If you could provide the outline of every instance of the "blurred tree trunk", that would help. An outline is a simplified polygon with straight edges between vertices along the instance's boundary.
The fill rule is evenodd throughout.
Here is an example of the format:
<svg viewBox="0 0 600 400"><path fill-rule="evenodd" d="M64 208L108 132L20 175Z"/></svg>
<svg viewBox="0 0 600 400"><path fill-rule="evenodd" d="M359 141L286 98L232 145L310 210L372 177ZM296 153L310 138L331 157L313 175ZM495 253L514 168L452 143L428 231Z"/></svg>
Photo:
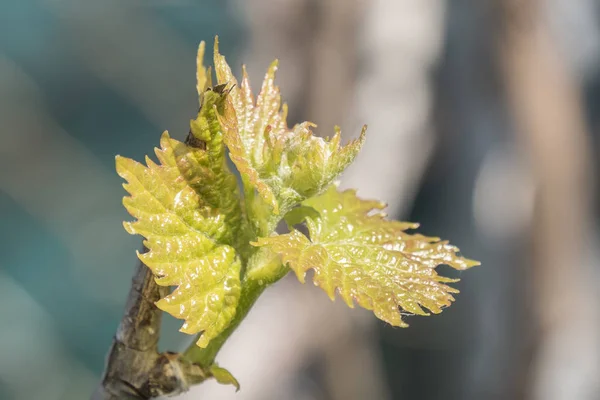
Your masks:
<svg viewBox="0 0 600 400"><path fill-rule="evenodd" d="M501 18L499 51L509 103L520 139L531 163L537 191L536 212L533 229L533 253L532 280L534 287L534 310L536 321L536 337L531 356L533 360L526 389L528 399L593 399L598 395L597 364L597 334L596 307L586 280L586 253L592 215L590 205L591 168L589 135L585 125L580 89L555 43L544 13L544 2L533 0L497 0Z"/></svg>

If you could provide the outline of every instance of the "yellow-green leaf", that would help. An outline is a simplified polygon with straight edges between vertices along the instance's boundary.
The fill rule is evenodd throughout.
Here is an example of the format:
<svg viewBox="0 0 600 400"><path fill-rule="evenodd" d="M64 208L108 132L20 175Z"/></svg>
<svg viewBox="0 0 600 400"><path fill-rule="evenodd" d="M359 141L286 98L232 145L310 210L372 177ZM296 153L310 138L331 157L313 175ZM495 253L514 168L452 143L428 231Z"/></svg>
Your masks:
<svg viewBox="0 0 600 400"><path fill-rule="evenodd" d="M198 118L192 122L191 134L197 146L190 146L170 138L166 131L161 138L161 148L156 150L159 165L147 158L145 166L133 160L118 156L116 161L117 171L127 182L124 186L131 195L123 200L125 207L137 221L125 223L126 230L132 234L140 234L147 239L143 242L150 251L138 256L153 272L159 285L178 287L170 294L156 303L159 308L185 321L180 331L191 334L203 332L197 344L204 347L228 326L235 315L241 288L240 278L241 264L240 257L234 249L240 239L245 237L242 231L244 226L236 179L226 167L220 126L216 118L216 109L221 95L208 90L205 97L205 106L201 110Z"/></svg>
<svg viewBox="0 0 600 400"><path fill-rule="evenodd" d="M255 101L247 74L244 67L241 84L238 83L225 59L219 52L217 40L215 46L214 64L218 83L229 85L231 92L228 98L221 121L226 132L225 141L230 151L231 158L241 173L245 186L249 186L247 199L249 212L253 212L257 208L253 201L252 193L255 189L272 214L284 214L301 201L322 192L352 162L363 143L365 128L358 139L343 147L340 146L340 130L336 126L335 135L330 140L314 136L311 130L314 124L307 122L295 125L291 130L287 125L287 106L282 104L279 89L274 82L278 65L276 60L271 64L265 76L260 93Z"/></svg>
<svg viewBox="0 0 600 400"><path fill-rule="evenodd" d="M196 63L197 61L197 69L196 73L197 81L197 92L200 98L201 98L203 94L207 88L208 81L210 78L210 74L207 74L207 70L203 63L203 61L205 50L205 42L201 41L198 48Z"/></svg>
<svg viewBox="0 0 600 400"><path fill-rule="evenodd" d="M236 388L236 392L240 390L240 385L236 378L226 369L218 366L217 364L211 364L210 371L212 375L217 381L218 383L223 384L228 384L232 385Z"/></svg>
<svg viewBox="0 0 600 400"><path fill-rule="evenodd" d="M324 194L304 201L303 205L311 207L320 214L316 217L305 217L310 239L295 229L287 234L258 239L254 245L267 247L281 256L283 262L293 269L300 281L304 283L306 271L314 269L314 283L325 291L333 301L336 291L349 307L354 307L355 302L362 307L373 311L377 317L395 326L408 326L401 318L401 312L422 315L429 315L424 308L438 314L454 300L452 294L459 292L446 284L457 281L438 275L435 269L438 265L445 264L461 271L480 263L458 256L458 248L436 238L407 233L406 229L416 229L417 224L386 220L383 211L385 205L377 201L369 201L358 198L353 190L339 192L333 184Z"/></svg>
<svg viewBox="0 0 600 400"><path fill-rule="evenodd" d="M248 239L243 232L246 226L246 221L242 214L239 190L236 177L229 169L226 163L226 151L223 140L223 132L218 119L218 113L224 105L224 100L227 94L214 91L209 89L204 94L203 105L197 118L191 121L190 138L190 145L180 144L174 148L178 168L189 184L201 197L206 206L225 216L224 224L226 237L225 242L237 248L243 248ZM200 147L195 149L193 145Z"/></svg>

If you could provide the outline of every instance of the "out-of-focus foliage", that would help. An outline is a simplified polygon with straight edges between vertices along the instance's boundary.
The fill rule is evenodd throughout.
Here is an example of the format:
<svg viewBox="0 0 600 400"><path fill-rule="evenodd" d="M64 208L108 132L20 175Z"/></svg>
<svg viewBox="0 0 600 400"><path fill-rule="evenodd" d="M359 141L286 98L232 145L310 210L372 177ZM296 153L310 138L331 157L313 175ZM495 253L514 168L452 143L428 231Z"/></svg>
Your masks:
<svg viewBox="0 0 600 400"><path fill-rule="evenodd" d="M377 317L395 326L408 326L401 318L400 309L412 314L429 315L422 307L438 314L454 300L452 294L459 291L445 284L456 280L443 277L436 273L435 268L442 263L461 270L480 264L456 255L459 249L438 238L406 233L407 229L417 228L418 224L386 220L382 211L385 205L378 201L369 201L358 198L354 190L339 192L334 184L324 194L304 201L303 205L318 211L318 216L306 216L305 220L310 234L310 239L294 228L289 234L258 239L256 246L266 246L281 255L283 261L292 268L301 282L305 282L305 274L310 269L315 269L314 282L334 300L336 290L349 307L354 307L354 302L365 308L373 311Z"/></svg>

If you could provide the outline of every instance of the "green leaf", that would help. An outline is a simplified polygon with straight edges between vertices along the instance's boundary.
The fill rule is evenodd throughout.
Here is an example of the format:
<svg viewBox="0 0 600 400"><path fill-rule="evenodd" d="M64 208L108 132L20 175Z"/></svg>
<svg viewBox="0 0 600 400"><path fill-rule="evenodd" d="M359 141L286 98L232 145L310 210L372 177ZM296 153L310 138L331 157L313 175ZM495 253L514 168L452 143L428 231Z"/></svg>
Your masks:
<svg viewBox="0 0 600 400"><path fill-rule="evenodd" d="M287 213L284 217L284 219L290 231L294 226L303 223L308 216L313 219L318 217L319 213L313 208L305 205L301 205L294 208Z"/></svg>
<svg viewBox="0 0 600 400"><path fill-rule="evenodd" d="M418 226L417 224L386 220L383 211L385 206L382 202L358 199L354 190L340 192L333 186L323 194L305 201L302 205L313 208L319 213L318 217L305 217L310 239L295 229L288 234L257 239L254 245L266 247L280 255L284 263L294 270L299 280L304 283L306 271L314 269L314 283L325 291L333 301L336 290L349 307L354 307L354 303L373 311L377 317L395 326L408 326L401 318L401 311L421 315L428 315L424 308L438 314L454 300L452 294L459 292L445 283L458 281L438 275L435 269L439 264L446 264L461 271L480 263L457 256L458 248L436 238L404 232Z"/></svg>
<svg viewBox="0 0 600 400"><path fill-rule="evenodd" d="M236 392L240 390L240 385L236 378L226 369L218 366L217 364L213 364L210 368L210 372L215 379L216 379L218 383L223 384L231 384L236 388Z"/></svg>
<svg viewBox="0 0 600 400"><path fill-rule="evenodd" d="M149 252L137 255L153 272L159 285L178 287L170 294L156 303L159 308L186 321L180 331L191 334L203 332L197 343L200 347L206 347L210 341L228 327L235 315L241 289L240 277L242 261L236 250L249 246L245 218L242 212L236 178L227 168L222 130L217 117L218 110L223 107L226 93L208 89L202 95L203 104L197 118L191 122L189 145L170 138L166 131L161 138L161 149L156 150L160 165L146 158L147 167L130 159L117 156L117 173L129 182L124 186L131 196L123 199L124 206L137 221L124 224L129 233L143 235Z"/></svg>
<svg viewBox="0 0 600 400"><path fill-rule="evenodd" d="M225 141L230 151L231 158L240 172L246 187L246 197L248 209L252 216L283 215L300 202L305 199L320 193L329 186L332 182L354 159L361 147L365 136L365 127L359 139L340 147L341 132L336 126L334 138L326 139L314 136L311 130L314 124L305 122L288 129L286 120L287 114L287 106L282 104L279 89L274 83L277 61L273 62L266 73L261 90L255 101L247 74L244 67L242 81L239 85L225 59L218 51L218 42L215 42L214 61L218 84L228 84L231 90L221 121L226 132ZM255 204L254 190L256 190L263 204ZM260 210L266 206L268 211Z"/></svg>

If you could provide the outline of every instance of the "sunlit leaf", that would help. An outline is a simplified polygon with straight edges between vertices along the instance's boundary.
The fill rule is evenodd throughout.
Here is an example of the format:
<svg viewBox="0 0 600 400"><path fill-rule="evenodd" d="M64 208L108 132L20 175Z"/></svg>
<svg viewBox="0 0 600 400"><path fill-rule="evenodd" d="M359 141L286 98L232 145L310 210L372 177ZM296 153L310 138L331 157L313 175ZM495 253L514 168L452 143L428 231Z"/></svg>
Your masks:
<svg viewBox="0 0 600 400"><path fill-rule="evenodd" d="M201 41L198 49L197 56L197 69L196 73L197 81L197 94L201 97L208 87L208 81L210 78L210 74L207 74L207 70L203 63L204 56L205 50L205 42Z"/></svg>
<svg viewBox="0 0 600 400"><path fill-rule="evenodd" d="M313 135L311 128L315 126L308 122L300 123L289 129L286 122L287 106L282 104L279 89L274 82L278 65L276 61L271 64L266 74L260 92L255 100L245 68L243 68L241 85L238 83L224 57L219 53L218 42L215 42L214 64L218 83L230 85L231 91L225 108L222 123L226 131L225 140L231 153L231 158L240 172L246 186L250 187L248 199L252 197L252 191L256 190L264 203L269 206L273 214L284 214L301 201L322 192L353 160L363 143L365 128L358 140L353 141L344 147L340 146L341 131L337 127L332 139L324 139ZM250 211L254 211L254 206L249 204Z"/></svg>
<svg viewBox="0 0 600 400"><path fill-rule="evenodd" d="M148 253L139 254L139 258L153 271L158 285L178 287L170 294L156 303L159 308L186 321L180 331L191 334L202 332L198 345L204 347L228 326L235 315L241 288L240 276L242 264L238 250L247 246L248 240L244 229L246 225L240 205L240 196L235 176L227 168L221 126L217 118L217 112L223 105L226 94L208 89L203 93L203 105L197 118L192 121L188 145L173 139L165 132L161 138L161 148L156 150L159 165L147 158L145 166L128 158L116 157L117 173L127 181L124 186L130 194L123 202L128 212L138 220L124 224L128 233L144 235Z"/></svg>
<svg viewBox="0 0 600 400"><path fill-rule="evenodd" d="M406 229L416 229L417 224L386 220L383 211L385 206L382 202L358 199L354 190L339 192L334 185L323 194L305 201L303 205L314 208L319 215L305 218L311 239L294 229L291 233L258 239L255 245L266 246L281 256L283 262L293 269L301 282L305 282L305 274L310 269L314 270L314 283L325 291L333 301L336 291L349 307L354 307L355 302L362 307L373 311L377 317L395 326L408 326L401 318L401 312L428 316L426 309L437 314L454 300L452 294L459 292L446 284L457 280L439 276L434 268L444 263L460 271L480 263L457 256L458 248L436 238L407 233Z"/></svg>

